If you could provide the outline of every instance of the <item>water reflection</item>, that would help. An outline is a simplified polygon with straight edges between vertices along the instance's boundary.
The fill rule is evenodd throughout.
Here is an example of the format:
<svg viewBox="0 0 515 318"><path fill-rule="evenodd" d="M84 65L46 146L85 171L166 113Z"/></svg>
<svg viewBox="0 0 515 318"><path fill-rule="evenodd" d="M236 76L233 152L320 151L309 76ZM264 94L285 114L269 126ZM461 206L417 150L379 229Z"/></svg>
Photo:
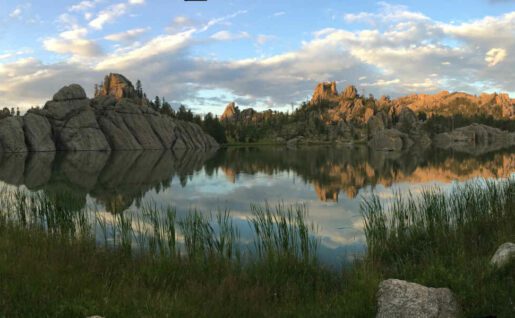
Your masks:
<svg viewBox="0 0 515 318"><path fill-rule="evenodd" d="M362 251L365 244L359 207L362 198L374 193L383 198L391 197L392 187L399 191L418 191L423 187L435 184L446 187L453 181L464 181L476 177L493 178L506 177L515 171L515 149L477 155L430 150L424 153L396 153L374 152L365 147L346 148L320 147L289 149L278 147L245 147L222 149L212 152L187 151L183 152L159 151L124 152L87 152L8 154L0 155L0 181L15 186L24 186L32 191L41 191L55 198L63 197L63 204L74 204L69 209L74 211L92 205L100 209L100 213L113 219L122 212L133 215L141 212L137 208L144 202L150 201L163 206L174 205L180 219L192 208L207 212L219 209L230 209L235 225L239 228L243 242L250 242L252 234L247 222L251 203L263 204L266 200L272 204L280 201L286 204L305 202L310 212L310 221L319 226L320 252L321 260L333 264L342 263Z"/></svg>
<svg viewBox="0 0 515 318"><path fill-rule="evenodd" d="M343 193L349 199L355 198L361 189L369 186L373 189L379 185L387 187L397 183L416 183L461 181L476 177L494 178L505 177L515 171L515 150L511 149L477 156L441 151L430 150L424 153L403 154L371 151L366 147L347 148L319 147L288 149L277 147L245 147L223 149L211 152L186 151L182 152L162 151L116 152L78 152L60 153L48 152L23 154L4 154L0 156L0 180L15 186L23 185L34 191L42 190L49 193L69 192L86 203L87 194L104 206L108 212L120 213L135 203L139 204L148 191L162 192L169 189L174 178L184 188L196 173L207 179L222 175L228 184L238 185L238 181L243 175L248 179L259 174L274 177L285 174L295 182L310 185L320 201L338 201ZM284 196L290 195L285 191Z"/></svg>
<svg viewBox="0 0 515 318"><path fill-rule="evenodd" d="M428 150L422 153L403 153L381 152L372 151L366 147L344 148L320 147L313 147L301 149L287 149L272 147L260 148L234 148L223 151L205 165L209 166L220 167L230 181L235 183L239 175L243 173L253 175L257 173L272 175L282 171L291 171L297 175L305 182L311 184L319 199L323 201L337 201L342 191L350 198L355 198L362 187L382 185L388 187L395 183L403 182L420 183L434 181L444 182L461 181L477 177L494 178L505 177L515 170L515 149L480 155L476 156L445 151Z"/></svg>

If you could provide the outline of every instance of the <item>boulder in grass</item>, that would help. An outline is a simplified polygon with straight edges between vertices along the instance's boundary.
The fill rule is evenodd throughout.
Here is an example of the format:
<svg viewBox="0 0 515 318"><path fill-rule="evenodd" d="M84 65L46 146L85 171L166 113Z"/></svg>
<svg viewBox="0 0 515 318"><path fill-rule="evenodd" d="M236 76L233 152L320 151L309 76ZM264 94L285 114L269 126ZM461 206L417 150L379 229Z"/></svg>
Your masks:
<svg viewBox="0 0 515 318"><path fill-rule="evenodd" d="M410 318L414 317L423 318L446 318L459 317L460 309L458 302L452 292L447 288L430 288L418 284L395 279L389 279L380 283L377 297L378 307L377 318L389 318L393 317L400 318Z"/></svg>
<svg viewBox="0 0 515 318"><path fill-rule="evenodd" d="M508 242L503 244L497 249L490 262L493 265L498 268L503 267L508 264L511 260L515 259L515 244L513 243Z"/></svg>

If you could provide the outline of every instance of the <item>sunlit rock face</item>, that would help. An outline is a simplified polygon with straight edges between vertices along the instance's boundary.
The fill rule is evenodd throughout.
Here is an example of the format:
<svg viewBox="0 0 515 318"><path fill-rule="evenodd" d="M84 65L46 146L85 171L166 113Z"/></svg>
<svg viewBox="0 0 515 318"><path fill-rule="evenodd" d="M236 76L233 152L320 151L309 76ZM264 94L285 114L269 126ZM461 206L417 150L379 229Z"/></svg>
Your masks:
<svg viewBox="0 0 515 318"><path fill-rule="evenodd" d="M124 76L120 74L112 73L105 77L104 81L98 91L95 97L104 96L112 96L118 101L123 98L134 99L140 98L136 90L131 82Z"/></svg>
<svg viewBox="0 0 515 318"><path fill-rule="evenodd" d="M336 82L326 82L322 83L318 83L316 87L314 92L312 96L311 102L312 104L318 102L325 100L337 100L338 98L338 93L336 85Z"/></svg>
<svg viewBox="0 0 515 318"><path fill-rule="evenodd" d="M237 120L238 118L239 113L239 109L236 105L235 102L230 102L226 107L221 117L221 120Z"/></svg>

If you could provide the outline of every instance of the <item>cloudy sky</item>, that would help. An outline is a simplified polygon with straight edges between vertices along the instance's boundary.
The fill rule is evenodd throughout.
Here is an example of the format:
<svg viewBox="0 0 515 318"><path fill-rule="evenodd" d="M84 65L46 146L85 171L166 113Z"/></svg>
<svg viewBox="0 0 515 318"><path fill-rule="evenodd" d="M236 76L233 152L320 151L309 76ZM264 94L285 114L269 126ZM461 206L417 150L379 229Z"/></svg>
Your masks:
<svg viewBox="0 0 515 318"><path fill-rule="evenodd" d="M174 0L74 0L30 1L0 0L0 106L19 106L23 109L33 105L42 105L61 87L70 83L80 83L91 96L94 84L100 82L105 74L115 71L124 74L132 80L140 79L148 96L160 95L175 103L184 103L201 114L210 111L220 114L228 102L236 100L239 105L258 108L289 109L290 104L305 100L319 81L336 80L340 88L352 83L362 92L395 96L410 93L431 93L440 90L479 92L505 91L515 96L515 0L450 0L380 2L363 0L209 0L205 2Z"/></svg>

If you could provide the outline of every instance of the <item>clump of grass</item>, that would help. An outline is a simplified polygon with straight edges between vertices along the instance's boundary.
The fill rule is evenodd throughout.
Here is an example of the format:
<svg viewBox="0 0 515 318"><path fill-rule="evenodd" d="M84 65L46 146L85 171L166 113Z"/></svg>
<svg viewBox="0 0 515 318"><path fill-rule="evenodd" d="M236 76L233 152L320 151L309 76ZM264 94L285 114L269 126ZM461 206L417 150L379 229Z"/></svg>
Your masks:
<svg viewBox="0 0 515 318"><path fill-rule="evenodd" d="M234 256L239 255L239 251L237 247L236 243L239 238L239 232L235 227L228 211L218 211L214 220L211 214L207 217L199 211L195 210L187 216L184 220L179 223L184 239L186 253L190 259L197 259L205 257L218 257L219 259L232 260Z"/></svg>
<svg viewBox="0 0 515 318"><path fill-rule="evenodd" d="M252 226L256 237L255 244L256 252L258 257L265 258L283 257L299 259L309 263L316 261L317 250L319 242L312 234L316 234L316 228L314 224L307 224L306 217L308 212L306 205L302 204L287 206L283 204L279 204L274 208L267 203L263 206L257 205L251 205L252 216L249 221Z"/></svg>
<svg viewBox="0 0 515 318"><path fill-rule="evenodd" d="M466 316L506 315L514 312L515 292L515 266L508 270L494 271L488 261L498 246L507 241L515 241L515 178L505 180L495 181L481 180L460 185L455 185L448 193L439 188L429 188L417 196L411 194L403 195L397 193L393 201L385 205L377 196L365 201L362 205L368 249L367 259L387 278L391 277L410 280L426 285L451 288L458 296L463 304Z"/></svg>

